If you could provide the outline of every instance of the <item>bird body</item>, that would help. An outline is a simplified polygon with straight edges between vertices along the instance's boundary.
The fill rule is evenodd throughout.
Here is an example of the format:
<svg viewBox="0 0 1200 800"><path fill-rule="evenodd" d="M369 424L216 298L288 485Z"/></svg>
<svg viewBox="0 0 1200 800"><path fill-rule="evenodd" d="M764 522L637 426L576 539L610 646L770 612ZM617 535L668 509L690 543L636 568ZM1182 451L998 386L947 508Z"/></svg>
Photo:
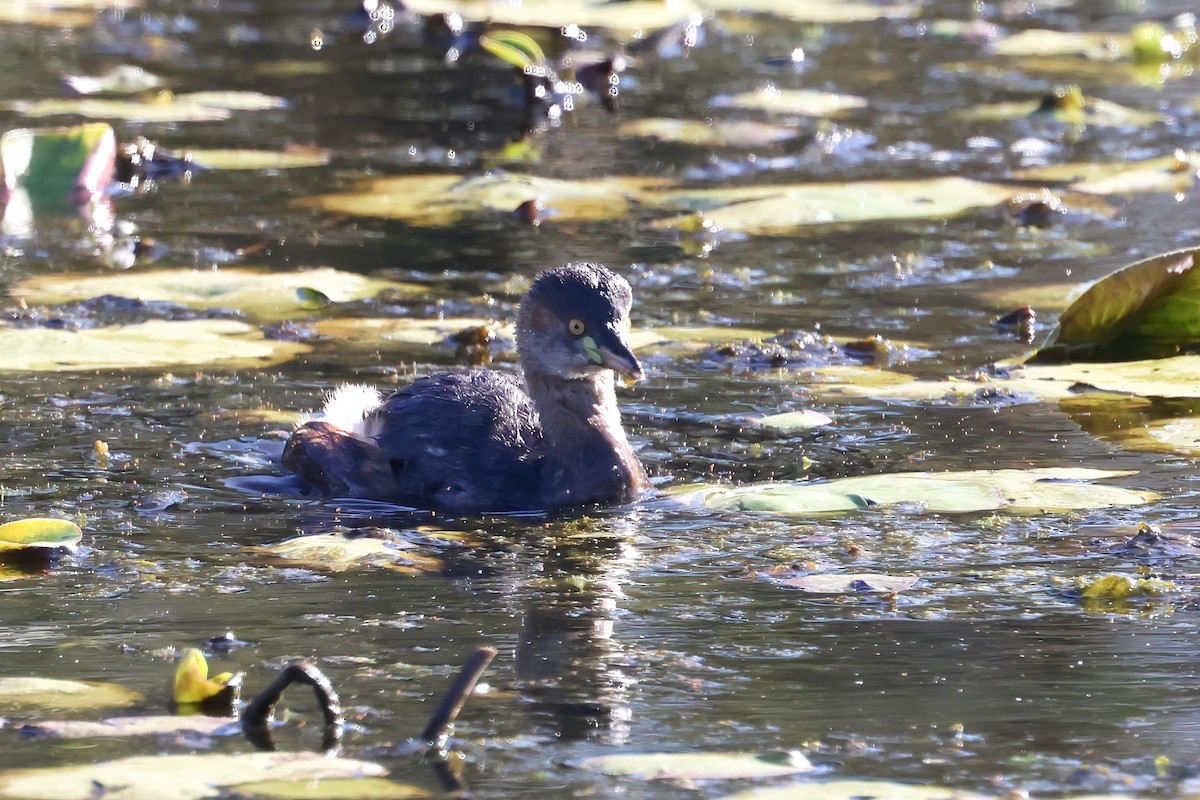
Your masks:
<svg viewBox="0 0 1200 800"><path fill-rule="evenodd" d="M284 451L283 465L316 491L327 496L350 496L455 512L546 510L584 504L631 502L650 485L622 429L615 393L614 371L635 379L642 372L625 339L631 295L627 282L600 265L572 264L539 273L520 306L517 325L518 358L523 374L485 369L440 373L420 379L384 399L361 387L342 388L331 397L325 419L304 422L295 430Z"/></svg>

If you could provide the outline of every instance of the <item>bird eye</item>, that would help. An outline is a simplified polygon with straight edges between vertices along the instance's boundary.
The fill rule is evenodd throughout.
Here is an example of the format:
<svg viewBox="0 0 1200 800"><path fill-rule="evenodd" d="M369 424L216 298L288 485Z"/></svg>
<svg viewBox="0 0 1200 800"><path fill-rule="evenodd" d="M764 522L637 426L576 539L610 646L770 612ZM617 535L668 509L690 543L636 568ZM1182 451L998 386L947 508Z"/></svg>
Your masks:
<svg viewBox="0 0 1200 800"><path fill-rule="evenodd" d="M585 332L586 327L583 321L577 318L569 321L568 326L570 333L576 336L580 336Z"/></svg>

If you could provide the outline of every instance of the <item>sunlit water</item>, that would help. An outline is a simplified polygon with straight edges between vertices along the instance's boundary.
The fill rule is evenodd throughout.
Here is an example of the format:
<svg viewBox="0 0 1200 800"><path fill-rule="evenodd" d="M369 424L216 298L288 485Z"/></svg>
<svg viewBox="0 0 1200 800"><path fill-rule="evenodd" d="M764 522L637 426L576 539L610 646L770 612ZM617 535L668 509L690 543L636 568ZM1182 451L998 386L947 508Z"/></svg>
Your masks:
<svg viewBox="0 0 1200 800"><path fill-rule="evenodd" d="M466 758L464 778L481 796L717 797L743 787L738 781L687 786L602 778L571 766L584 756L627 750L808 751L825 776L925 781L980 791L1081 792L1175 787L1193 761L1200 714L1195 688L1196 608L1184 598L1092 613L1061 592L1073 578L1137 568L1107 550L1137 525L1191 518L1196 496L1193 459L1120 450L1053 406L813 401L810 372L734 368L689 356L648 358L648 380L620 394L628 428L660 483L802 477L855 475L904 470L1077 465L1138 471L1123 483L1165 495L1150 507L1034 517L926 516L909 509L801 521L687 509L665 499L570 519L429 520L242 494L225 486L230 476L267 471L288 425L254 417L259 409L307 410L341 380L389 383L459 362L451 348L415 352L318 343L314 353L272 370L9 374L0 377L0 479L3 516L81 515L86 547L47 573L0 584L0 674L107 680L144 691L143 713L166 708L172 652L230 630L248 645L214 661L221 670L245 670L251 694L291 657L311 658L333 679L353 724L344 752L382 761L402 779L435 788L431 772L393 748L418 732L457 666L480 643L499 648L484 693L467 703L452 746ZM321 216L288 201L349 185L359 176L439 170L472 175L520 123L504 68L481 57L451 66L411 23L370 47L337 25L351 2L147 3L145 15L88 29L0 26L0 98L58 97L61 74L92 74L129 61L168 75L176 90L253 89L289 98L288 110L242 113L221 124L115 125L123 142L140 133L170 147L331 147L330 168L274 173L210 172L117 200L117 216L166 248L155 267L208 268L242 248L263 248L240 261L281 270L322 265L423 283L427 294L383 313L428 315L439 308L510 318L516 297L496 292L506 278L572 259L600 260L629 277L635 292L634 324L707 323L823 331L847 339L881 336L916 347L908 371L940 377L1024 353L1026 346L990 325L997 311L986 290L1092 279L1147 254L1200 243L1194 196L1135 195L1112 220L1077 219L1046 231L1022 229L997 210L941 221L879 223L704 243L649 230L638 213L614 223L527 225L499 214L445 230ZM710 23L704 44L685 58L641 51L626 77L620 116L707 116L710 96L773 83L865 94L873 107L838 123L854 133L829 155L784 145L758 154L616 139L615 122L593 103L541 138L537 174L562 178L638 174L748 183L952 175L1001 180L1020 160L1009 148L1020 137L1047 136L1057 160L1120 159L1196 144L1195 77L1152 89L1102 80L1082 87L1120 104L1172 111L1172 121L1143 131L1093 128L1076 137L1014 123L963 122L951 115L961 105L1034 96L1053 81L944 65L988 60L981 46L926 37L911 20L816 27L748 16ZM376 568L337 573L286 565L253 547L339 526L389 528L442 565L416 577ZM0 283L38 272L107 271L84 234L66 222L11 245L0 263ZM762 579L761 572L793 564L809 569L918 575L921 583L896 597L809 597ZM1137 18L1166 19L1182 5L1078 2L1075 7L996 20L1010 25L1126 31ZM105 740L80 750L0 731L0 767L70 763L164 749L161 742ZM811 406L833 415L834 425L814 433L779 435L743 429L733 417ZM285 77L266 67L287 60L319 65L328 71ZM157 28L179 47L162 56L146 51ZM299 719L318 720L305 692L288 699ZM317 747L315 734L281 732L286 747ZM962 15L958 2L927 7L926 19ZM778 62L800 44L808 55L801 69ZM330 32L319 54L308 44L313 29ZM106 467L92 453L97 438L112 449ZM1167 577L1187 577L1188 564L1168 564ZM5 110L3 129L29 123ZM60 716L13 711L11 721ZM209 746L245 750L239 739Z"/></svg>

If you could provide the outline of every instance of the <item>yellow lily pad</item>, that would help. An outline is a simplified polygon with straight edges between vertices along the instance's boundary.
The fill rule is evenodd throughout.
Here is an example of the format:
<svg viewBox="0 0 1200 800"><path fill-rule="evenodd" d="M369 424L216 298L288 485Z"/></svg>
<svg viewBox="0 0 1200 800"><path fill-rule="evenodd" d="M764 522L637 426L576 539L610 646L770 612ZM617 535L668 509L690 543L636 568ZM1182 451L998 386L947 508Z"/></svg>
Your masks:
<svg viewBox="0 0 1200 800"><path fill-rule="evenodd" d="M904 504L920 507L928 513L963 513L1002 510L1011 513L1040 513L1144 504L1158 498L1157 494L1090 483L1096 479L1129 476L1129 472L1066 468L1020 469L953 472L912 472L850 478L819 482L804 481L755 483L736 487L701 485L679 487L671 493L687 502L717 509L797 515L840 513Z"/></svg>
<svg viewBox="0 0 1200 800"><path fill-rule="evenodd" d="M335 572L374 567L382 567L408 574L439 571L442 562L415 552L414 545L394 539L386 540L370 536L348 536L342 531L328 533L298 536L274 544L252 549L272 556L298 562L309 567Z"/></svg>
<svg viewBox="0 0 1200 800"><path fill-rule="evenodd" d="M82 533L78 525L68 520L52 518L27 518L0 525L0 552L37 548L74 550L82 538Z"/></svg>
<svg viewBox="0 0 1200 800"><path fill-rule="evenodd" d="M404 8L425 16L458 14L467 20L503 26L562 28L569 26L584 28L603 28L622 39L640 39L651 33L682 23L702 10L690 0L675 0L666 3L659 0L631 0L617 4L600 0L524 0L518 3L489 0L405 0Z"/></svg>
<svg viewBox="0 0 1200 800"><path fill-rule="evenodd" d="M1098 60L1113 60L1130 56L1132 49L1132 41L1128 35L1097 32L1069 32L1044 29L1026 29L994 42L991 47L993 53L1002 56L1054 56L1069 55Z"/></svg>
<svg viewBox="0 0 1200 800"><path fill-rule="evenodd" d="M80 301L107 294L149 301L166 301L198 309L232 308L264 321L280 320L306 315L307 306L297 292L303 289L315 289L334 302L348 302L372 298L385 291L405 294L423 291L423 287L327 268L282 272L240 268L224 268L209 270L161 270L96 274L33 275L15 284L9 292L31 304L55 304Z"/></svg>
<svg viewBox="0 0 1200 800"><path fill-rule="evenodd" d="M324 149L303 149L283 151L221 149L188 149L187 153L196 165L204 168L228 171L233 170L277 170L307 168L328 165L332 151Z"/></svg>
<svg viewBox="0 0 1200 800"><path fill-rule="evenodd" d="M984 800L987 796L968 791L936 786L925 786L873 780L838 780L840 781L808 782L753 788L723 797L722 800Z"/></svg>
<svg viewBox="0 0 1200 800"><path fill-rule="evenodd" d="M0 371L66 371L108 369L157 369L170 366L215 366L220 367L265 366L285 361L311 349L303 344L266 339L258 329L237 321L215 319L171 322L155 320L133 325L100 327L75 331L44 328L0 328Z"/></svg>
<svg viewBox="0 0 1200 800"><path fill-rule="evenodd" d="M428 227L450 225L473 213L488 212L510 213L529 201L540 202L545 210L543 219L574 220L599 220L625 217L640 194L666 181L649 178L608 178L593 180L568 181L497 171L482 175L464 178L445 174L403 176L369 180L357 186L354 191L324 195L297 201L300 205L331 213L402 220L412 225Z"/></svg>
<svg viewBox="0 0 1200 800"><path fill-rule="evenodd" d="M1150 192L1178 193L1190 189L1195 183L1197 167L1200 163L1200 152L1189 152L1129 163L1113 163L1091 162L1061 164L1018 170L1013 174L1014 179L1025 181L1049 181L1067 183L1072 190L1090 194L1126 194Z"/></svg>
<svg viewBox="0 0 1200 800"><path fill-rule="evenodd" d="M189 755L140 756L77 766L59 765L43 768L0 771L0 797L28 800L88 800L94 798L97 785L106 787L105 796L111 800L134 800L139 797L160 800L195 800L225 796L241 784L282 781L307 783L335 778L378 777L386 774L386 769L374 763L343 758L331 758L315 753L260 753L235 754L202 753Z"/></svg>
<svg viewBox="0 0 1200 800"><path fill-rule="evenodd" d="M129 706L141 700L143 696L138 692L115 684L54 679L35 677L0 677L0 707L41 708L74 711Z"/></svg>
<svg viewBox="0 0 1200 800"><path fill-rule="evenodd" d="M711 102L713 107L761 110L769 113L819 117L831 116L847 110L867 107L868 103L864 97L805 89L781 89L769 84L753 91L715 97Z"/></svg>
<svg viewBox="0 0 1200 800"><path fill-rule="evenodd" d="M626 753L586 758L579 763L582 768L608 775L630 777L645 780L721 780L772 777L812 771L813 766L803 754L798 752L760 753L687 753L654 752L650 753Z"/></svg>
<svg viewBox="0 0 1200 800"><path fill-rule="evenodd" d="M796 128L745 120L732 121L716 120L705 121L662 118L645 118L622 123L617 130L617 134L624 137L647 138L660 141L712 147L730 147L751 148L762 147L796 138L801 132Z"/></svg>
<svg viewBox="0 0 1200 800"><path fill-rule="evenodd" d="M360 778L336 778L302 783L298 782L268 781L237 785L238 796L268 800L413 800L432 796L430 792L420 787L397 783L384 778L364 777Z"/></svg>
<svg viewBox="0 0 1200 800"><path fill-rule="evenodd" d="M978 208L991 207L1009 199L1013 192L1007 187L954 177L916 181L869 181L845 183L766 185L725 189L700 189L655 195L652 200L658 207L688 209L692 213L656 220L651 227L658 229L694 229L698 218L711 227L747 233L786 234L804 226L891 219L948 218Z"/></svg>
<svg viewBox="0 0 1200 800"><path fill-rule="evenodd" d="M116 119L151 123L221 121L229 118L233 111L266 110L286 107L286 100L256 92L230 92L203 92L175 95L165 92L149 100L127 99L73 98L30 101L10 101L3 106L27 117L40 117L74 115L107 120Z"/></svg>

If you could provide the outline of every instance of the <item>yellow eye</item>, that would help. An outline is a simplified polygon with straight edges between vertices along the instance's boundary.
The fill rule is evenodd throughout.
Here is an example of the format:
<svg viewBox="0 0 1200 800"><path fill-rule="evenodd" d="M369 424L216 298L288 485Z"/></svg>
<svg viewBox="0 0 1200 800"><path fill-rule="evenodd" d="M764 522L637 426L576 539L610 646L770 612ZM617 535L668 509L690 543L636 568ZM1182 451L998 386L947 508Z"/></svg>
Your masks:
<svg viewBox="0 0 1200 800"><path fill-rule="evenodd" d="M568 329L570 333L576 336L580 336L585 332L586 327L583 321L579 319L572 319L568 324Z"/></svg>

